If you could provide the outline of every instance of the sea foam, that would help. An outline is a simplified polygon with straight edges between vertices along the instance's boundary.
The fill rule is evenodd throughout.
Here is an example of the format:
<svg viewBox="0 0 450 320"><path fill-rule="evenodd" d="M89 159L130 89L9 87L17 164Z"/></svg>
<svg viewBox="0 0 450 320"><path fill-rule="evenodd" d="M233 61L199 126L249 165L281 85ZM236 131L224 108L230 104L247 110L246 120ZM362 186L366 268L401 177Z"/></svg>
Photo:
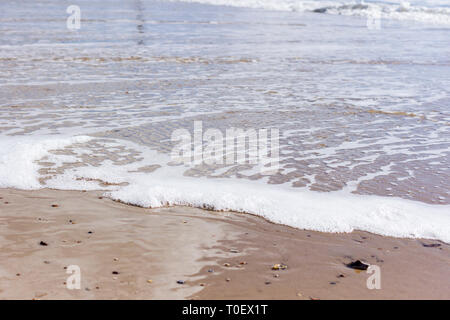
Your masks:
<svg viewBox="0 0 450 320"><path fill-rule="evenodd" d="M450 10L448 3L430 0L418 1L366 1L332 1L326 0L322 1L300 0L169 0L172 1L178 1L207 4L212 5L220 5L260 9L302 12L311 12L340 15L368 17L377 17L383 19L414 21L443 25L450 25Z"/></svg>
<svg viewBox="0 0 450 320"><path fill-rule="evenodd" d="M27 189L51 188L69 190L106 190L105 194L111 198L128 204L151 208L167 206L189 206L211 210L243 212L260 216L272 222L297 228L327 232L350 232L354 230L362 230L386 236L437 239L450 243L450 205L432 205L400 198L353 194L343 190L336 192L318 192L281 185L271 185L264 182L222 178L197 178L184 175L185 167L166 165L171 161L169 156L130 142L121 140L112 140L105 142L105 147L125 146L142 152L140 160L126 164L117 165L108 160L97 166L89 165L66 169L62 175L55 175L46 181L46 186L39 183L39 165L35 162L45 157L49 161L61 164L69 161L71 157L50 151L71 145L72 151L76 153L76 143L84 143L84 149L92 138L84 136L62 138L46 137L37 138L21 137L10 137L0 140L0 147L7 151L0 157L0 186ZM139 167L157 163L163 166L151 173L138 171ZM102 185L98 182L108 182L107 186Z"/></svg>

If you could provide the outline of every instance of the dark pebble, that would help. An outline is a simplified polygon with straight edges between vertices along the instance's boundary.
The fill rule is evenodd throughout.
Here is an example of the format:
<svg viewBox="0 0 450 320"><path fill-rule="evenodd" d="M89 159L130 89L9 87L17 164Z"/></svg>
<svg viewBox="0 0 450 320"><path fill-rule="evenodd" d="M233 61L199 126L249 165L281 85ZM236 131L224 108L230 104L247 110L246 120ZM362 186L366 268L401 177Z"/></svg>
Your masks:
<svg viewBox="0 0 450 320"><path fill-rule="evenodd" d="M339 274L338 277L339 278L343 278L346 277L342 274Z"/></svg>
<svg viewBox="0 0 450 320"><path fill-rule="evenodd" d="M60 206L56 204L52 204L51 207L55 208Z"/></svg>
<svg viewBox="0 0 450 320"><path fill-rule="evenodd" d="M442 245L440 244L427 244L423 243L422 245L425 247L432 247L432 248L436 247L440 247Z"/></svg>
<svg viewBox="0 0 450 320"><path fill-rule="evenodd" d="M358 270L367 270L367 269L369 265L363 263L359 260L357 260L355 261L348 264L347 263L347 267Z"/></svg>
<svg viewBox="0 0 450 320"><path fill-rule="evenodd" d="M183 284L186 282L183 280L177 280L177 283L179 284Z"/></svg>
<svg viewBox="0 0 450 320"><path fill-rule="evenodd" d="M48 246L48 244L46 242L42 241L41 240L39 244L42 246Z"/></svg>
<svg viewBox="0 0 450 320"><path fill-rule="evenodd" d="M215 271L212 269L208 269L209 274L210 273L213 273Z"/></svg>
<svg viewBox="0 0 450 320"><path fill-rule="evenodd" d="M336 285L336 282L330 282L330 285Z"/></svg>
<svg viewBox="0 0 450 320"><path fill-rule="evenodd" d="M120 273L117 271L112 271L112 274L117 275Z"/></svg>

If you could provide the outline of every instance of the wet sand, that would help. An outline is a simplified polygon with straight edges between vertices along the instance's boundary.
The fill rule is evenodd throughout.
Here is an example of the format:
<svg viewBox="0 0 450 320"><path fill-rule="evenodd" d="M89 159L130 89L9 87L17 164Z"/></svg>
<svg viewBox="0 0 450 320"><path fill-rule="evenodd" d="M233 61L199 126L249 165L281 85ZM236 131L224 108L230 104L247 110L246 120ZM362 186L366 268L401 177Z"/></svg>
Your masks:
<svg viewBox="0 0 450 320"><path fill-rule="evenodd" d="M358 231L348 234L331 234L300 230L273 224L252 215L221 212L213 212L185 207L154 209L144 209L115 202L101 196L101 192L58 191L54 190L24 191L0 188L0 299L450 299L450 257L448 244L431 240L390 238ZM357 259L379 266L381 271L381 289L368 290L366 283L369 273L348 268L346 264ZM81 270L81 290L68 290L65 284L68 275L65 268L70 265L78 265ZM272 266L278 263L288 265L286 270L272 270Z"/></svg>

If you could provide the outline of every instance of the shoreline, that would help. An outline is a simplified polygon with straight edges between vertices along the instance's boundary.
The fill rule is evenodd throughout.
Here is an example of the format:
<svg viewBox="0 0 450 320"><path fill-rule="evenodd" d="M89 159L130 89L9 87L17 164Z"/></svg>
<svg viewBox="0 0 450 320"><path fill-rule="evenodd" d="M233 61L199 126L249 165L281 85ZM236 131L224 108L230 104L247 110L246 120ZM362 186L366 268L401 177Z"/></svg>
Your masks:
<svg viewBox="0 0 450 320"><path fill-rule="evenodd" d="M296 229L287 226L274 224L259 217L247 214L209 211L188 207L148 209L128 205L101 197L102 192L65 191L45 189L30 191L11 189L0 189L0 235L1 239L0 262L0 299L415 299L449 299L450 265L449 245L437 240L410 239L386 237L360 231L335 234ZM365 283L370 274L348 268L345 264L358 260L379 266L381 271L381 290L369 290ZM69 275L64 268L69 265L79 265L81 270L81 290L69 290L64 283ZM286 270L271 270L272 266L280 263L288 265Z"/></svg>

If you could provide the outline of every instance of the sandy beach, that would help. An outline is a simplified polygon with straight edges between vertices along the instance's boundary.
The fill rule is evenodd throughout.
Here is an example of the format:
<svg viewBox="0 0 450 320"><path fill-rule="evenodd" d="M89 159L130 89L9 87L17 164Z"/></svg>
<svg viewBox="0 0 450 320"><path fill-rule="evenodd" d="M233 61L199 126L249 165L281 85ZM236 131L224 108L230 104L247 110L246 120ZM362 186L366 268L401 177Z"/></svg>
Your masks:
<svg viewBox="0 0 450 320"><path fill-rule="evenodd" d="M271 223L253 215L208 211L184 207L145 209L116 202L101 196L102 192L59 191L46 189L35 191L22 191L11 189L0 189L0 299L7 299L426 299L449 299L450 257L448 244L433 240L389 238L358 231L347 234L333 234L299 230ZM367 289L366 282L369 274L349 268L345 265L355 260L379 266L381 271L381 289ZM81 272L81 289L66 289L66 268L70 265L79 265ZM275 264L287 265L287 270L271 270Z"/></svg>

